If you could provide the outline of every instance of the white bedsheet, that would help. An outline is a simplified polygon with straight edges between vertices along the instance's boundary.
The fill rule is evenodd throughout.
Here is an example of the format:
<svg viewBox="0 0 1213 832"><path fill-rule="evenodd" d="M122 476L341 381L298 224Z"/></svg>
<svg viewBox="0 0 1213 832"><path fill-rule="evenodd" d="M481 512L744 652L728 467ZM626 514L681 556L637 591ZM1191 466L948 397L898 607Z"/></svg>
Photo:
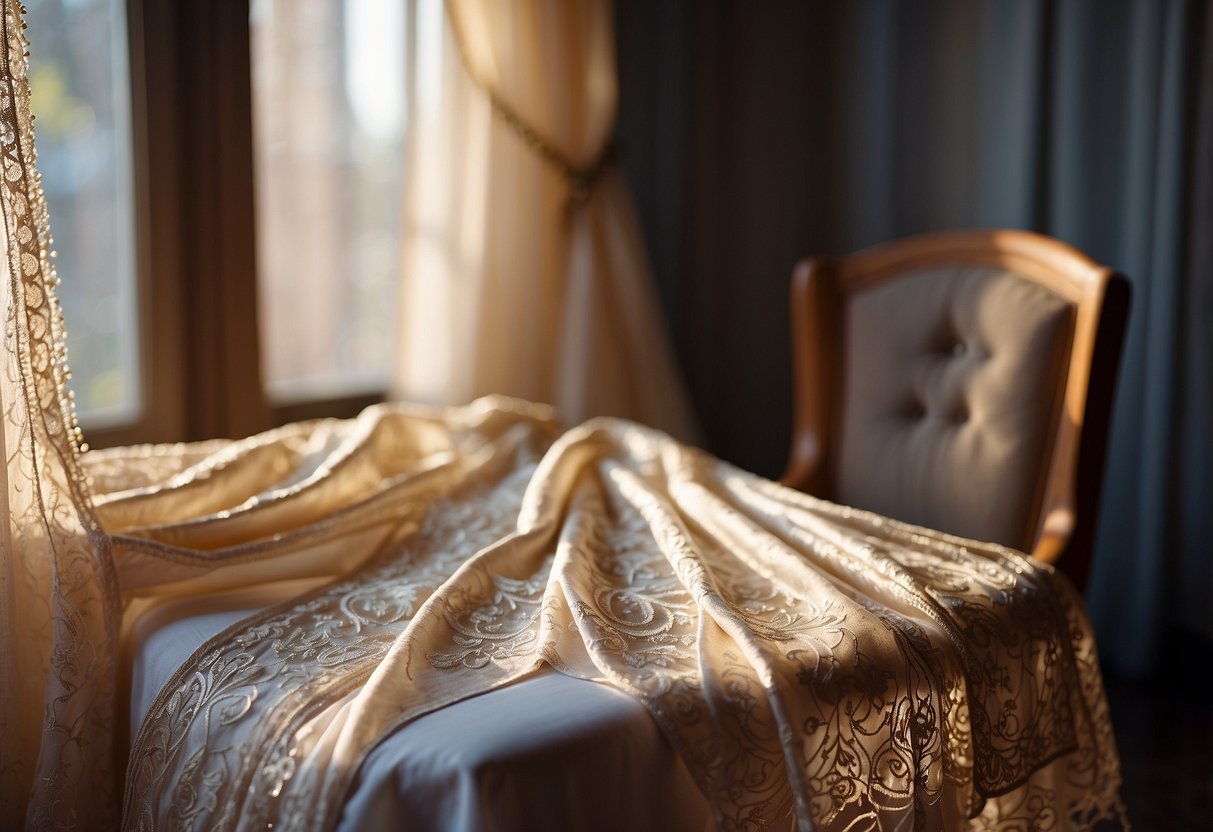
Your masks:
<svg viewBox="0 0 1213 832"><path fill-rule="evenodd" d="M339 829L352 830L702 830L710 827L711 810L684 766L640 703L620 691L548 670L505 688L461 702L422 717L395 733L368 755L348 799ZM240 608L229 596L204 603L193 600L160 607L140 623L132 664L131 725L137 727L163 684L196 647L257 608Z"/></svg>

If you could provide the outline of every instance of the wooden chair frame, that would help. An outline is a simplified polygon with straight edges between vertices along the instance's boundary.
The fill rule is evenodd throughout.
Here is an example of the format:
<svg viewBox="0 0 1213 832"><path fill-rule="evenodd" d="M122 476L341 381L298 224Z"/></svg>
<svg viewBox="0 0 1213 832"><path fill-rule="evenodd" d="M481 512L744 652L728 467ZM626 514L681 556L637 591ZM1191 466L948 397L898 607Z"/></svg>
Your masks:
<svg viewBox="0 0 1213 832"><path fill-rule="evenodd" d="M844 305L848 295L892 280L911 270L944 265L990 266L1010 269L1067 300L1075 309L1068 370L1062 374L1064 386L1046 443L1046 458L1022 547L1037 559L1057 565L1082 590L1089 570L1114 389L1130 301L1128 280L1068 245L1032 232L1007 230L976 230L925 234L894 241L841 259L815 258L800 261L793 270L791 291L794 391L794 418L790 457L783 483L827 498L831 496L841 399Z"/></svg>

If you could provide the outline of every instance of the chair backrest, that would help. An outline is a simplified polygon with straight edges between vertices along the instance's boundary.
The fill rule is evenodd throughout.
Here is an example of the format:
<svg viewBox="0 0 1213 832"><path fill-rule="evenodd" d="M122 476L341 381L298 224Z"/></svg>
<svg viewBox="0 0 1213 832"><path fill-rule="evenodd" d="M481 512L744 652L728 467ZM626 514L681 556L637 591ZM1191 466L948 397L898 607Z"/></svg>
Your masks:
<svg viewBox="0 0 1213 832"><path fill-rule="evenodd" d="M1059 566L1081 587L1085 585L1105 454L1109 414L1129 302L1128 281L1067 245L1027 231L953 231L909 237L836 260L817 258L799 262L792 278L793 358L796 391L792 450L784 482L826 498L947 532L1013 546L1051 563L1066 554Z"/></svg>

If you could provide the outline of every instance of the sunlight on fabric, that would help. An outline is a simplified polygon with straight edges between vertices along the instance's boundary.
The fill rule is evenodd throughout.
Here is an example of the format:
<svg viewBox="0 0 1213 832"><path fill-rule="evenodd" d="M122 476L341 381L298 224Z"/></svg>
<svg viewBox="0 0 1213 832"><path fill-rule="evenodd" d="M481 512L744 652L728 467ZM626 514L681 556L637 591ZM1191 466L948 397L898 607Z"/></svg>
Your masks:
<svg viewBox="0 0 1213 832"><path fill-rule="evenodd" d="M255 0L250 7L256 176L259 290L264 375L270 396L279 401L331 398L385 388L393 344L406 131L412 71L410 36L412 4L388 0L301 1Z"/></svg>
<svg viewBox="0 0 1213 832"><path fill-rule="evenodd" d="M69 330L68 346L79 416L88 427L103 427L132 421L141 409L134 245L134 219L129 70L127 52L125 3L120 0L28 0L32 102L38 128L37 151L56 244L56 271L62 282L60 294Z"/></svg>
<svg viewBox="0 0 1213 832"><path fill-rule="evenodd" d="M429 299L432 306L430 314L420 317L418 337L438 346L447 342L442 331L451 319L449 307L454 300L450 272L440 247L423 235L407 254L416 267L420 295ZM416 380L413 394L415 399L421 401L439 400L452 370L451 352L436 349L424 354L414 350L400 357L404 367Z"/></svg>

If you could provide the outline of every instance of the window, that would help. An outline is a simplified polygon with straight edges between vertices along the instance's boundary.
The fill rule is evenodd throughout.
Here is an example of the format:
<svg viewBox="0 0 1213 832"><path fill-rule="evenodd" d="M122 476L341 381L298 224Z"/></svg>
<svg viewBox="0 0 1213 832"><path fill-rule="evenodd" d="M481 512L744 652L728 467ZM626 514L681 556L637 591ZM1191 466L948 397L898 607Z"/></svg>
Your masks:
<svg viewBox="0 0 1213 832"><path fill-rule="evenodd" d="M270 397L277 402L322 399L386 389L394 337L395 297L399 259L407 75L407 4L396 0L255 0L250 9L257 210L259 304L264 378Z"/></svg>
<svg viewBox="0 0 1213 832"><path fill-rule="evenodd" d="M30 80L40 168L56 241L56 268L63 282L60 292L69 327L69 350L80 417L89 426L110 426L135 420L142 409L135 271L130 92L125 10L122 0L28 0L28 14L31 55Z"/></svg>
<svg viewBox="0 0 1213 832"><path fill-rule="evenodd" d="M393 348L408 101L420 24L431 39L441 39L441 5L434 0L255 0L247 4L191 0L30 0L31 74L39 151L52 222L79 414L91 445L246 435L281 422L318 416L348 416L384 395Z"/></svg>

